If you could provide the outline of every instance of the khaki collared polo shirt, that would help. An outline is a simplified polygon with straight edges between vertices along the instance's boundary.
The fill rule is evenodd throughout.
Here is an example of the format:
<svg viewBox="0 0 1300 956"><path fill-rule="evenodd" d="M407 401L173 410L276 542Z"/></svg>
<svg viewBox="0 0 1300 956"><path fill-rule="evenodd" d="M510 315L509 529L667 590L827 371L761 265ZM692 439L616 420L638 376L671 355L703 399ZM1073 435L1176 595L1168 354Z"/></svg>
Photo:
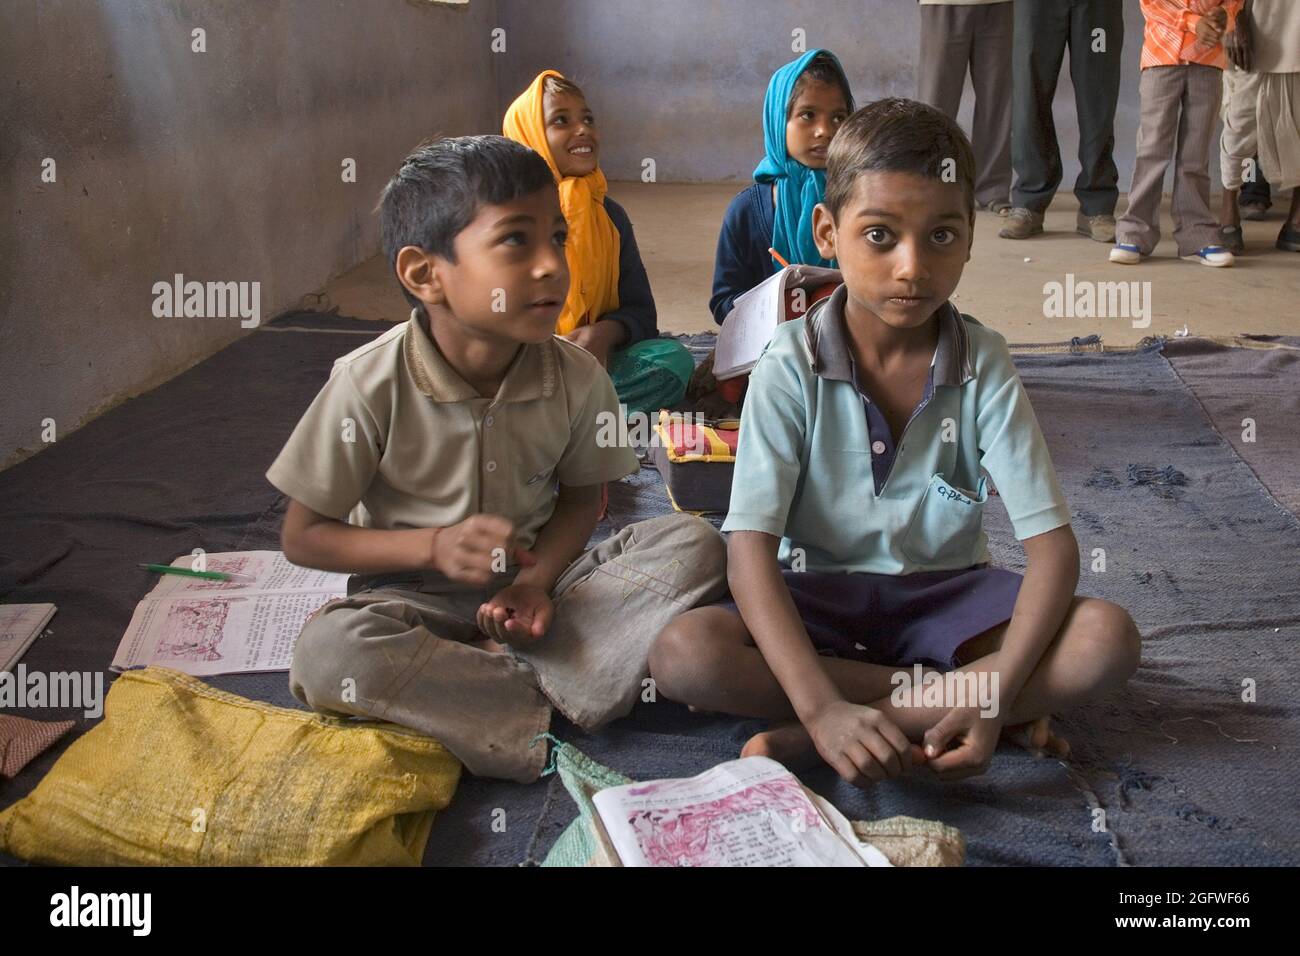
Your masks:
<svg viewBox="0 0 1300 956"><path fill-rule="evenodd" d="M981 519L987 498L985 472L991 478L1005 505L1017 537L1022 540L1068 524L1071 518L1044 440L1003 338L948 305L940 313L939 341L926 390L895 446L886 421L860 384L852 361L844 315L846 288L842 286L808 316L780 324L753 371L744 407L729 512L722 531L753 530L781 537L780 561L810 571L855 571L896 574L969 567L989 560Z"/></svg>
<svg viewBox="0 0 1300 956"><path fill-rule="evenodd" d="M619 415L617 394L606 372L588 352L560 337L522 346L494 398L483 398L451 368L436 348L419 310L413 310L411 319L335 361L329 378L266 474L269 481L283 493L319 513L360 526L392 530L451 526L478 512L500 515L514 522L521 546L531 547L554 509L556 485L585 486L616 480L639 470L635 453L630 447L600 447L597 440L605 415Z"/></svg>

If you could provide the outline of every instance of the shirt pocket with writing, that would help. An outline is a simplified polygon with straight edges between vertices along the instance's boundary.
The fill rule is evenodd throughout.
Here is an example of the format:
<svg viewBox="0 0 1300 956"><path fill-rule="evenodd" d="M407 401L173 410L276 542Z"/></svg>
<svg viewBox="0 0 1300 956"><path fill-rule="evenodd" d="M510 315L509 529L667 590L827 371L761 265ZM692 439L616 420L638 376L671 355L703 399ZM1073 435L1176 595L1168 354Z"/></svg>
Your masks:
<svg viewBox="0 0 1300 956"><path fill-rule="evenodd" d="M980 478L977 490L969 491L951 486L942 474L933 474L916 508L901 541L901 550L908 559L926 569L957 569L976 564L981 552L982 517L987 498L986 478Z"/></svg>

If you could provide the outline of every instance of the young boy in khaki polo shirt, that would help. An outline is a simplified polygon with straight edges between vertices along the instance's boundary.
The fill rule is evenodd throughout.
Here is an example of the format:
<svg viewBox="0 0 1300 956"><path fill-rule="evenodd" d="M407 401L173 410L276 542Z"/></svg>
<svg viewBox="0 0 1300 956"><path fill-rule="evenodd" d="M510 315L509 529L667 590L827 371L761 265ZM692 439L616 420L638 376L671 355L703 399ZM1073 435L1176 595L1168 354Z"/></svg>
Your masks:
<svg viewBox="0 0 1300 956"><path fill-rule="evenodd" d="M295 695L317 710L391 721L437 737L476 774L531 782L546 764L546 745L533 739L548 728L552 705L586 731L629 712L642 688L651 640L672 616L722 592L726 553L718 533L704 520L679 514L635 524L582 555L597 521L602 485L638 470L632 449L599 441L619 408L611 380L591 354L551 333L566 297L565 224L551 172L538 154L501 136L473 136L425 144L408 157L382 193L383 247L413 308L411 320L337 360L330 377L266 475L290 499L282 533L282 550L297 565L354 573L347 597L325 605L305 626L295 648L289 681Z"/></svg>

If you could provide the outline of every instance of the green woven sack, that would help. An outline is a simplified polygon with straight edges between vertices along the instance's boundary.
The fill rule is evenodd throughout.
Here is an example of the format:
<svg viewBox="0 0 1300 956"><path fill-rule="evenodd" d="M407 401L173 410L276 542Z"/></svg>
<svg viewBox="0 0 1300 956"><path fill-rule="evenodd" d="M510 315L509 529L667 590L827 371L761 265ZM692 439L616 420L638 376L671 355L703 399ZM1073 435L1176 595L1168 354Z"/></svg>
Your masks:
<svg viewBox="0 0 1300 956"><path fill-rule="evenodd" d="M599 828L593 825L596 812L592 800L594 794L608 787L625 785L634 781L597 763L572 746L555 741L552 753L553 767L578 807L578 817L565 829L541 864L545 867L605 866L616 865L612 852L596 834Z"/></svg>
<svg viewBox="0 0 1300 956"><path fill-rule="evenodd" d="M631 412L649 414L663 408L671 408L682 400L694 368L694 360L688 349L674 338L655 338L645 340L627 348L613 352L610 357L608 371L622 404Z"/></svg>

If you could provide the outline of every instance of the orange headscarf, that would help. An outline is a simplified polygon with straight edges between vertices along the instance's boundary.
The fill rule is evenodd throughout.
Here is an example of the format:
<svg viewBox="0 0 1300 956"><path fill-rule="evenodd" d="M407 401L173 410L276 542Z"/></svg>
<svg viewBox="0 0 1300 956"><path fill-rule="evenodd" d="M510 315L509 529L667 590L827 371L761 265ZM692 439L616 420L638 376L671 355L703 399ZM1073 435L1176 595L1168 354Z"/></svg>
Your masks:
<svg viewBox="0 0 1300 956"><path fill-rule="evenodd" d="M561 207L568 226L566 257L570 272L569 293L556 327L557 334L564 335L619 307L618 293L620 238L603 205L608 183L599 167L583 177L562 177L547 141L543 100L545 79L550 76L563 78L558 71L544 70L505 112L503 135L533 149L546 160L558 185Z"/></svg>

